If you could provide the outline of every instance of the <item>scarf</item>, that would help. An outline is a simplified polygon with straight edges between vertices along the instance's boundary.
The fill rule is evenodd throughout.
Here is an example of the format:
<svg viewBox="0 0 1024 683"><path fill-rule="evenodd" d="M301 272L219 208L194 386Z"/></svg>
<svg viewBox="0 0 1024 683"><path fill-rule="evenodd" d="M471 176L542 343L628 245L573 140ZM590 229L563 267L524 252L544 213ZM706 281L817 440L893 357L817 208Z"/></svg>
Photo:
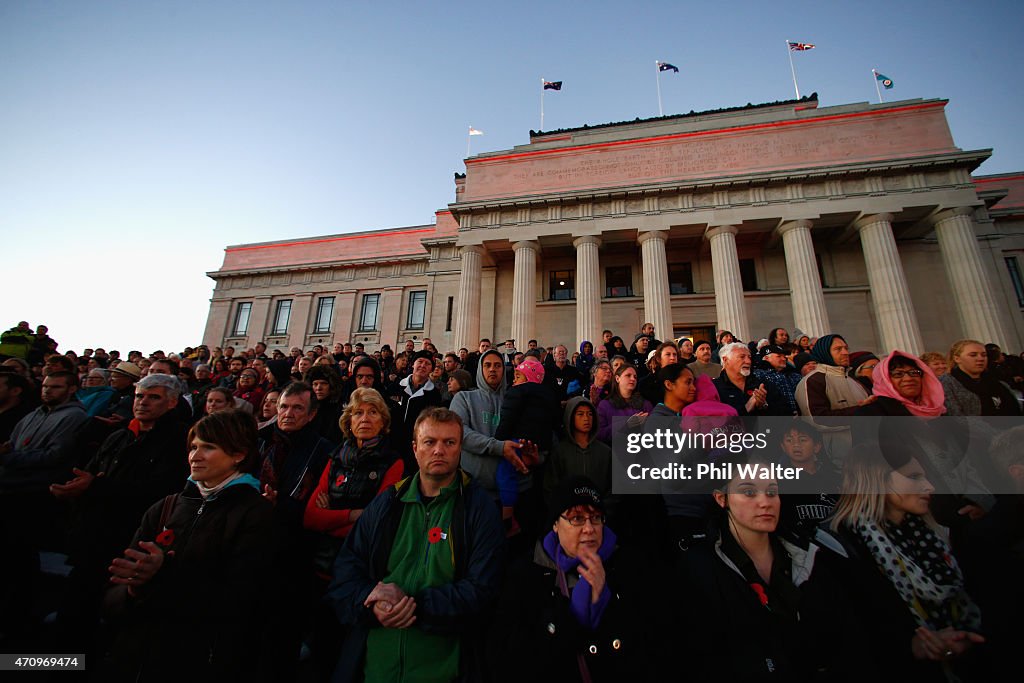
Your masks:
<svg viewBox="0 0 1024 683"><path fill-rule="evenodd" d="M210 499L214 499L222 491L230 486L236 484L253 486L258 492L260 489L259 482L251 475L236 471L231 475L219 484L213 487L207 487L202 483L195 480L190 476L188 480L194 483L197 487L204 501Z"/></svg>
<svg viewBox="0 0 1024 683"><path fill-rule="evenodd" d="M884 522L879 525L861 518L854 526L854 531L866 544L879 569L895 588L919 625L936 631L948 627L977 631L980 627L980 611L965 591L962 573L945 540L920 517L908 514L900 525Z"/></svg>
<svg viewBox="0 0 1024 683"><path fill-rule="evenodd" d="M370 439L364 440L362 447L358 447L356 438L350 438L345 440L340 449L337 458L339 463L343 468L351 469L356 467L365 461L380 454L380 443L383 437L379 436Z"/></svg>
<svg viewBox="0 0 1024 683"><path fill-rule="evenodd" d="M928 418L934 418L945 413L945 394L941 383L932 370L922 360L900 351L894 351L881 360L872 371L873 394L897 400L913 415ZM889 369L892 361L898 357L909 360L920 370L924 373L922 377L922 393L916 401L911 401L902 396L896 389L889 376Z"/></svg>
<svg viewBox="0 0 1024 683"><path fill-rule="evenodd" d="M579 575L578 580L567 596L570 600L570 611L580 625L594 631L599 625L604 612L611 599L611 592L606 583L597 603L593 603L591 599L592 588L583 576ZM576 569L580 559L567 556L559 544L557 534L552 531L547 534L542 543L545 552L555 563L562 582L566 574ZM602 543L597 552L603 563L607 562L615 547L616 535L605 526Z"/></svg>
<svg viewBox="0 0 1024 683"><path fill-rule="evenodd" d="M819 364L833 366L837 365L831 355L830 349L833 342L837 338L845 341L845 339L839 335L835 334L828 334L819 338L812 348L810 352L811 357Z"/></svg>

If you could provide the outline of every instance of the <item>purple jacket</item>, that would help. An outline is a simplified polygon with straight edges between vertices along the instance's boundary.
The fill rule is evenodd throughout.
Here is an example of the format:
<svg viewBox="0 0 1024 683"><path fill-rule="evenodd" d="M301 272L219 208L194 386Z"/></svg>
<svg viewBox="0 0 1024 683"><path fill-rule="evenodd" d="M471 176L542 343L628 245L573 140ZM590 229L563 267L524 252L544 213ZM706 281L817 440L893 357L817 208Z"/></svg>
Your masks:
<svg viewBox="0 0 1024 683"><path fill-rule="evenodd" d="M598 429L597 438L606 443L611 444L613 435L613 418L618 417L629 417L638 412L650 412L653 408L649 401L644 400L642 408L638 409L632 407L618 408L614 406L611 399L605 399L600 402L597 407L599 428Z"/></svg>

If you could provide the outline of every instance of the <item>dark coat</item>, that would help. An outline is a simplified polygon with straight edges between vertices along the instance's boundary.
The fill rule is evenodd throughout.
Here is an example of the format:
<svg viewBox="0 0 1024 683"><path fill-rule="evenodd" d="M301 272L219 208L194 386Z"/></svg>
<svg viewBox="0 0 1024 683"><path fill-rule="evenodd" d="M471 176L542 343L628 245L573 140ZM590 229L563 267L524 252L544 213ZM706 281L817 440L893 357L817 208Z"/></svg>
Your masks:
<svg viewBox="0 0 1024 683"><path fill-rule="evenodd" d="M754 415L773 416L792 416L787 399L781 395L773 384L762 381L753 374L745 378L745 388L742 390L735 386L723 370L719 377L713 380L715 387L718 391L721 402L729 405L736 409L740 416ZM754 390L758 388L762 383L765 385L767 405L761 409L757 409L752 413L747 413L746 404Z"/></svg>
<svg viewBox="0 0 1024 683"><path fill-rule="evenodd" d="M156 421L152 429L138 434L129 428L118 430L107 438L85 469L97 476L79 500L72 538L72 554L76 562L105 563L122 554L144 512L157 501L179 489L188 475L186 432L171 410Z"/></svg>
<svg viewBox="0 0 1024 683"><path fill-rule="evenodd" d="M513 439L527 439L535 443L540 451L545 452L550 451L552 444L552 435L558 428L562 410L555 395L549 385L526 382L507 389L502 401L500 419L494 438L503 441Z"/></svg>
<svg viewBox="0 0 1024 683"><path fill-rule="evenodd" d="M455 574L453 583L426 589L415 595L417 620L413 627L440 634L457 634L462 637L460 675L463 680L480 680L483 674L481 627L486 612L499 592L504 540L499 513L489 495L460 470L460 483L451 524ZM388 574L388 562L401 520L404 506L399 499L418 478L410 477L377 496L363 512L338 555L334 568L334 578L326 596L342 624L351 626L332 680L348 682L360 680L369 630L378 625L371 610L364 607L363 603L377 583Z"/></svg>
<svg viewBox="0 0 1024 683"><path fill-rule="evenodd" d="M224 681L229 680L268 680L273 647L264 642L267 627L276 614L272 587L279 584L279 530L272 505L252 486L240 482L225 488L217 497L204 503L195 484L189 482L182 493L175 495L176 501L166 526L175 534L161 568L150 582L137 590L137 598L130 597L125 586L117 585L108 590L103 608L108 619L121 626L112 657L116 667L115 679ZM147 511L130 547L136 547L140 540L154 541L164 528L159 524L164 503L160 500Z"/></svg>
<svg viewBox="0 0 1024 683"><path fill-rule="evenodd" d="M646 602L644 576L639 565L618 548L604 564L607 585L613 596L603 614L598 628L592 631L580 624L570 610L569 600L559 589L555 565L538 543L534 558L516 563L510 568L488 640L488 663L497 681L556 681L563 683L581 680L577 656L583 656L593 681L655 681L653 668L652 621L641 613L640 605Z"/></svg>

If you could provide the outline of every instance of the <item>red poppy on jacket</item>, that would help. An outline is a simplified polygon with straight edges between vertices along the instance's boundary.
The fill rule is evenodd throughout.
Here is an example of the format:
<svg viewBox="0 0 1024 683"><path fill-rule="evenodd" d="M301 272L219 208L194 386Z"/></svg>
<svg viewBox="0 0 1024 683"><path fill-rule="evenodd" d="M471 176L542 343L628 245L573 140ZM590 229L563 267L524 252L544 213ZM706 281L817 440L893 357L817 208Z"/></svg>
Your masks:
<svg viewBox="0 0 1024 683"><path fill-rule="evenodd" d="M435 544L442 540L443 536L442 531L440 527L434 527L429 530L428 535L428 539L431 544Z"/></svg>
<svg viewBox="0 0 1024 683"><path fill-rule="evenodd" d="M167 548L173 544L175 537L173 529L167 528L165 527L163 531L158 534L155 539L156 543L162 547Z"/></svg>
<svg viewBox="0 0 1024 683"><path fill-rule="evenodd" d="M344 474L339 474L336 479L335 482L335 486L341 486L346 480L346 478Z"/></svg>
<svg viewBox="0 0 1024 683"><path fill-rule="evenodd" d="M750 583L751 587L757 595L762 605L767 607L768 603L768 597L765 591L763 586L759 583Z"/></svg>

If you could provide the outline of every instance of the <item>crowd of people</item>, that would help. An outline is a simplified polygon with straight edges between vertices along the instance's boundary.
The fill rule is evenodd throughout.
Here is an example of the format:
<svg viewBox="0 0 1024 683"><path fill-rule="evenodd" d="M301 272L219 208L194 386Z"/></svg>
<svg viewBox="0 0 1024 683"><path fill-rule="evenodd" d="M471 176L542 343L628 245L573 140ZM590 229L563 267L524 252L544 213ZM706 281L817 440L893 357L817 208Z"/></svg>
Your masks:
<svg viewBox="0 0 1024 683"><path fill-rule="evenodd" d="M1024 429L997 418L1021 416L1024 358L969 338L930 353L851 351L841 333L814 337L780 328L748 344L723 329L712 339L659 340L650 322L624 339L611 331L573 347L509 340L442 352L428 338L368 352L360 342L292 349L197 347L175 352L61 351L46 329L23 322L0 335L0 625L0 644L31 642L35 651L83 652L95 680L311 680L364 681L663 680L667 675L722 674L748 679L807 681L882 679L993 680L1018 667L1024 537ZM626 496L613 490L614 469L629 464L616 439L660 420L759 418L785 418L786 427L767 450L689 455L734 464L785 464L803 468L812 490L790 491L768 469L735 468L696 489ZM40 553L60 553L70 569L58 592L44 597ZM904 417L873 430L858 430L858 419ZM969 417L983 421L982 438L964 426Z"/></svg>

